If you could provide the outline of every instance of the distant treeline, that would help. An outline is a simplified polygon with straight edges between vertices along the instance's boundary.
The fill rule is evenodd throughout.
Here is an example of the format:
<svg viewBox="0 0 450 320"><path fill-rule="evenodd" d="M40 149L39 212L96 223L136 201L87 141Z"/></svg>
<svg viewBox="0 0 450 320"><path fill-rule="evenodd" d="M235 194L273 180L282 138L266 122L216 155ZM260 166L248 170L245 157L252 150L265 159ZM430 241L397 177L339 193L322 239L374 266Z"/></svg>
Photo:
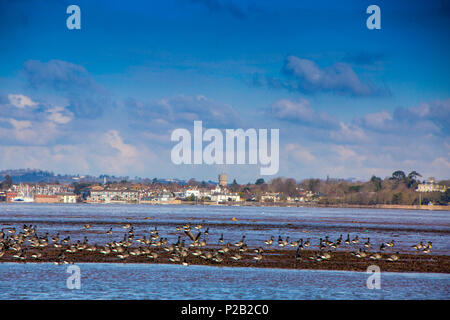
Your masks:
<svg viewBox="0 0 450 320"><path fill-rule="evenodd" d="M403 205L418 205L420 198L422 204L430 203L441 205L448 205L450 201L450 180L443 180L436 183L447 187L446 192L428 192L420 194L416 191L418 184L422 182L421 175L415 171L406 174L401 170L393 172L391 176L383 179L373 175L369 181L362 182L358 181L355 182L341 179L306 179L299 182L292 178L275 178L267 182L261 178L257 179L254 183L240 184L235 180L227 186L229 190L240 194L242 199L246 200L259 201L264 194L271 193L278 193L280 201L304 197L307 192L311 191L313 195L309 194L308 200L315 201L320 204L329 205L351 204L356 205L394 204ZM181 191L187 187L214 188L215 184L210 181L206 182L193 179L183 183L173 182L166 182L155 178L151 180L147 179L139 183L127 180L109 182L105 185L112 188L127 187L137 189L141 186L152 185L156 190L163 189L173 192ZM74 182L73 185L75 194L87 194L91 186L100 184L96 182ZM0 184L0 189L8 189L13 182L9 175Z"/></svg>
<svg viewBox="0 0 450 320"><path fill-rule="evenodd" d="M292 178L276 178L271 180L267 183L262 179L258 179L254 184L240 185L235 181L228 187L235 192L241 192L245 199L246 194L256 195L256 199L263 194L268 192L279 193L280 200L285 200L289 197L294 198L301 196L306 191L310 191L314 194L313 199L321 204L335 205L342 204L368 205L383 204L418 205L420 199L422 204L427 204L431 202L435 204L447 205L450 200L450 188L443 192L433 192L421 193L420 198L418 192L416 191L418 184L422 182L421 176L418 172L413 171L408 174L399 170L392 173L392 175L383 179L373 175L368 182L353 182L342 179L306 179L299 182ZM450 187L450 180L444 180L437 183L449 187ZM195 184L191 179L188 184Z"/></svg>
<svg viewBox="0 0 450 320"><path fill-rule="evenodd" d="M450 200L450 190L448 187L446 192L428 192L419 194L416 190L418 185L422 181L418 179L421 175L415 171L413 171L407 175L402 171L395 171L392 176L382 179L373 175L370 180L366 182L355 182L328 180L312 179L303 180L300 184L303 187L319 194L319 203L324 204L359 204L364 205L385 204L418 205L420 199L422 204L427 204L430 202L434 204L447 205ZM444 180L437 183L449 187L450 185L450 180Z"/></svg>

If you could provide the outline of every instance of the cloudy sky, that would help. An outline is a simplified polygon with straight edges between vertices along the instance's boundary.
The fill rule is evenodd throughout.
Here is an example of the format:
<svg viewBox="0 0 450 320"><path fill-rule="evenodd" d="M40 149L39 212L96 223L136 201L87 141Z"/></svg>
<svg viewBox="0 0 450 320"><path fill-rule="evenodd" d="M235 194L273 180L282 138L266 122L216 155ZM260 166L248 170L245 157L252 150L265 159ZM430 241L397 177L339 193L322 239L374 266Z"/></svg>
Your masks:
<svg viewBox="0 0 450 320"><path fill-rule="evenodd" d="M51 170L57 173L108 174L148 177L217 180L217 174L224 171L241 183L255 180L260 174L256 165L173 165L169 154L175 143L169 140L174 128L192 129L194 120L202 120L205 128L280 128L280 169L277 175L299 179L311 177L333 177L369 179L372 173L385 178L395 170L415 170L427 177L450 178L450 42L450 7L446 1L375 1L381 8L381 30L368 30L366 9L374 1L311 1L171 0L159 2L147 1L0 1L0 169L33 168ZM81 7L81 30L68 30L66 9L72 3Z"/></svg>

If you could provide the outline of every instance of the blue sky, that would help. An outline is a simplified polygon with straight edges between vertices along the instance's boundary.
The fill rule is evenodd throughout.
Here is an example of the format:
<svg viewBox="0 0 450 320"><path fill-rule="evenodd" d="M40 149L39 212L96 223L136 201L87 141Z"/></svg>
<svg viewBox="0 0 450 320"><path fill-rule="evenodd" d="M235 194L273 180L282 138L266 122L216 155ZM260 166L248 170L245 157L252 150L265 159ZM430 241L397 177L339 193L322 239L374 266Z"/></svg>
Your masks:
<svg viewBox="0 0 450 320"><path fill-rule="evenodd" d="M192 128L192 119L203 120L205 126L217 128L280 128L280 175L301 179L311 177L354 177L367 180L373 173L383 177L395 170L417 170L425 176L450 179L450 150L449 127L450 120L449 43L450 5L445 1L239 1L215 0L143 1L24 1L1 1L0 11L0 169L24 167L47 169L63 173L108 174L211 179L224 170L241 182L253 181L260 174L256 166L176 166L170 163L170 133L175 128ZM365 8L376 3L381 9L381 30L367 30ZM81 7L81 30L68 30L66 9L72 3Z"/></svg>

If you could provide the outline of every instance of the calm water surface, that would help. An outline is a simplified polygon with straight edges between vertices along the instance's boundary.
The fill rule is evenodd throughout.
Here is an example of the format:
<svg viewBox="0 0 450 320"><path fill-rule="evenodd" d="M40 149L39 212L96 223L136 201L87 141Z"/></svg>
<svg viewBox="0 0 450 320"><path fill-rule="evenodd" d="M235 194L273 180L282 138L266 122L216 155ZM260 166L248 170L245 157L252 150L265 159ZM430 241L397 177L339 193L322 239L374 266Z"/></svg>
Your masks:
<svg viewBox="0 0 450 320"><path fill-rule="evenodd" d="M309 208L285 207L281 208L261 207L117 205L88 205L0 204L0 228L9 227L21 228L24 223L36 225L39 234L55 235L58 231L62 236L71 235L72 240L80 240L87 234L90 243L102 243L122 239L124 231L120 224L110 224L127 222L134 225L136 236L148 235L148 231L157 226L161 236L174 242L177 238L176 225L188 222L192 224L201 223L212 224L207 243L216 243L222 232L226 241L237 241L244 233L249 246L259 246L271 235L290 236L291 239L310 238L315 246L319 238L327 235L333 240L343 234L359 235L360 239L370 237L372 243L379 244L384 241L396 240L396 250L403 252L413 252L412 245L420 241L432 241L434 254L450 254L450 212L434 211L356 209ZM2 263L0 267L0 299L450 299L450 274L394 273L381 273L381 290L369 290L366 286L367 274L359 272L307 270L294 270L167 265L161 264L77 264L81 269L81 290L71 290L66 287L67 265L56 266L48 263ZM112 226L115 233L110 237L104 233ZM81 230L84 223L92 223L90 230ZM231 221L234 216L239 221Z"/></svg>
<svg viewBox="0 0 450 320"><path fill-rule="evenodd" d="M261 246L270 235L288 237L293 240L310 238L312 243L318 245L320 237L329 236L331 240L335 240L343 233L344 239L349 232L352 238L357 235L362 239L369 239L377 247L383 242L394 240L396 244L396 249L402 252L415 252L411 246L421 241L432 241L434 254L450 254L450 211L393 210L332 208L272 207L206 206L162 205L141 205L35 204L0 204L0 227L15 227L21 228L24 223L38 225L38 233L54 235L58 232L63 236L70 235L72 240L82 240L85 234L91 243L103 244L113 240L121 241L125 230L119 225L109 225L109 223L134 223L135 234L138 238L144 235L148 236L148 231L157 226L162 237L166 237L171 241L176 241L179 232L175 232L175 225L187 223L207 223L214 224L207 239L209 243L216 243L221 234L224 234L225 241L236 242L245 234L248 246ZM112 226L115 233L110 237L104 233ZM92 223L90 230L82 230L84 223ZM231 221L234 216L239 221Z"/></svg>
<svg viewBox="0 0 450 320"><path fill-rule="evenodd" d="M381 273L381 290L371 290L366 287L367 274L361 272L243 268L200 266L190 266L155 264L111 264L97 263L93 264L83 263L77 264L81 270L81 290L68 289L66 285L67 273L67 265L56 266L48 263L34 264L0 263L0 299L450 299L450 274L392 273Z"/></svg>

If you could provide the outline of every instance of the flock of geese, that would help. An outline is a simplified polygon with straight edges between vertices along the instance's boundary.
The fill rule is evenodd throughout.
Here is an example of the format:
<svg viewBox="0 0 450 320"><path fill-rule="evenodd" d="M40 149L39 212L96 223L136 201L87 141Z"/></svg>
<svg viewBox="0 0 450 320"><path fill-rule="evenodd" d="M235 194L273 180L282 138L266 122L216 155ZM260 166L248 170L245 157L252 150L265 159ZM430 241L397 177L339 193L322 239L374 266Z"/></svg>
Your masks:
<svg viewBox="0 0 450 320"><path fill-rule="evenodd" d="M43 257L43 249L47 247L55 247L58 253L55 264L68 264L73 263L73 259L67 259L72 254L79 252L96 252L103 255L116 256L119 260L124 260L132 256L143 256L154 261L161 261L161 252L167 252L169 256L168 261L188 266L187 257L190 255L221 264L226 259L237 261L247 258L257 262L263 260L264 248L248 249L245 235L238 241L233 243L225 241L222 233L216 245L207 243L209 228L203 231L203 224L193 226L186 224L175 228L179 234L176 243L169 243L167 238L160 237L157 227L148 231L148 235L137 238L133 226L128 223L122 226L125 232L121 241L112 240L101 246L89 244L88 237L72 242L69 236L62 238L59 233L52 237L47 233L39 236L36 230L36 226L24 224L21 232L13 228L3 228L0 232L0 258L7 253L11 253L12 257L20 261L32 261ZM383 260L394 262L399 260L399 252L393 253L394 241L384 242L378 247L371 243L369 238L362 244L357 234L352 240L348 233L345 241L342 235L334 241L330 241L328 236L319 239L318 248L313 255L307 254L302 255L302 251L312 246L310 239L301 239L290 241L289 236L284 239L279 235L277 241L273 235L263 243L266 248L277 247L296 247L295 266L302 261L310 261L317 262L330 260L338 248L349 248L353 256L363 259ZM415 250L425 253L429 253L432 247L432 242L421 242L413 246ZM105 234L113 236L113 229L111 227ZM91 224L85 224L82 229L87 230L91 228Z"/></svg>

